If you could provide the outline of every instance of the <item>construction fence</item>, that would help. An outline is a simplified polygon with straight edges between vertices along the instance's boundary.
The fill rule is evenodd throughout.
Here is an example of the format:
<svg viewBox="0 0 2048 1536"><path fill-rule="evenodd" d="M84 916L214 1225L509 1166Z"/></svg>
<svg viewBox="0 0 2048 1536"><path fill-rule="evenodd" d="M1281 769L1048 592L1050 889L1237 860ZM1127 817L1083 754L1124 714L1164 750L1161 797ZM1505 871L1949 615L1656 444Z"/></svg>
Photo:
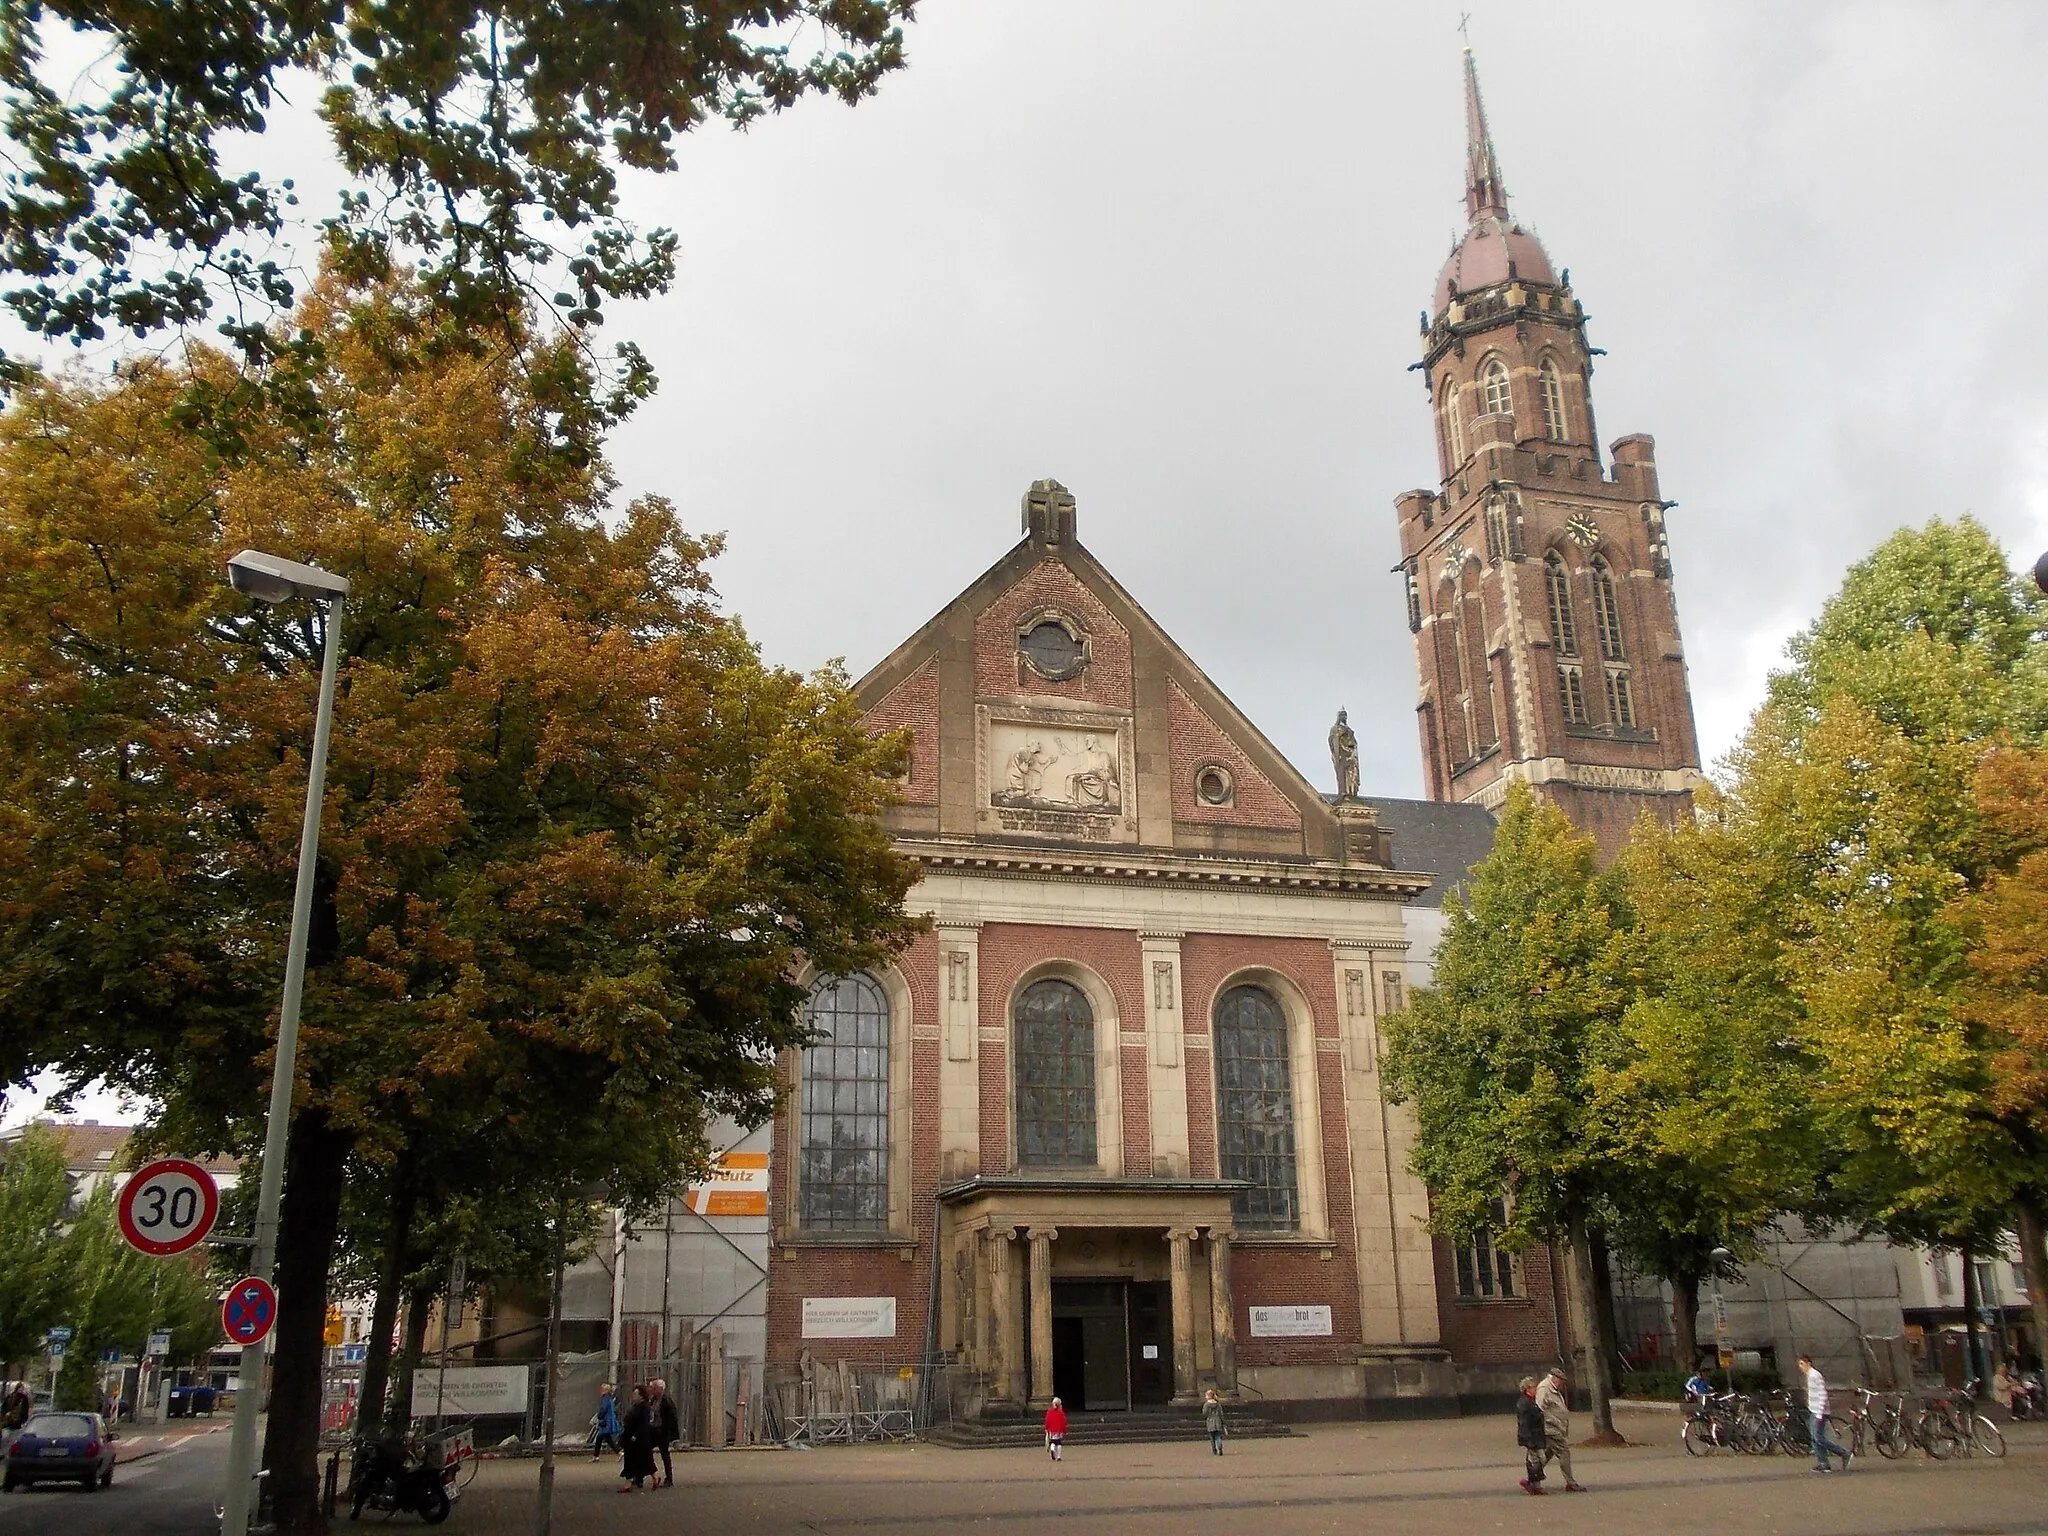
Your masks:
<svg viewBox="0 0 2048 1536"><path fill-rule="evenodd" d="M560 1395L555 1411L556 1446L592 1444L601 1388L612 1383L622 1421L632 1405L632 1389L659 1379L676 1406L682 1446L715 1449L768 1445L825 1445L907 1440L978 1413L985 1388L980 1374L959 1365L858 1362L803 1356L796 1366L771 1366L757 1359L725 1357L712 1340L691 1359L614 1360L602 1355L565 1356L559 1363ZM479 1451L537 1452L546 1431L547 1371L545 1360L498 1361L475 1365L422 1362L415 1376L413 1422L424 1430L443 1422L470 1426ZM323 1440L343 1444L356 1433L361 1366L335 1364L328 1369L323 1396Z"/></svg>

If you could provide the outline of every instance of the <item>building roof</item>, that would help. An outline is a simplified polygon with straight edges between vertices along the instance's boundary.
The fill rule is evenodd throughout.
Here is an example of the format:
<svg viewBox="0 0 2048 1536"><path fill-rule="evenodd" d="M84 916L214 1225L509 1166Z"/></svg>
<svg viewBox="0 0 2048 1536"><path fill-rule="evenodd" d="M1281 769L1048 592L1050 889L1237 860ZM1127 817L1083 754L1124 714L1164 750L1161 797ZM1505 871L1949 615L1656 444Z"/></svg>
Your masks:
<svg viewBox="0 0 2048 1536"><path fill-rule="evenodd" d="M1538 237L1511 219L1503 180L1485 116L1471 48L1464 51L1468 153L1466 200L1469 225L1442 268L1436 286L1432 313L1440 314L1456 296L1515 279L1553 285L1559 281Z"/></svg>
<svg viewBox="0 0 2048 1536"><path fill-rule="evenodd" d="M1379 825L1390 833L1396 867L1432 875L1432 886L1414 899L1414 906L1440 908L1448 891L1462 884L1470 869L1490 854L1497 824L1492 812L1477 804L1366 796L1360 798L1378 810Z"/></svg>
<svg viewBox="0 0 2048 1536"><path fill-rule="evenodd" d="M57 1134L65 1150L67 1170L73 1174L102 1173L112 1170L126 1171L125 1150L130 1139L139 1128L131 1125L104 1125L95 1120L67 1122L41 1118L0 1138L0 1142L16 1140L26 1129L44 1129ZM238 1160L230 1157L202 1157L193 1159L215 1174L233 1175L239 1167Z"/></svg>

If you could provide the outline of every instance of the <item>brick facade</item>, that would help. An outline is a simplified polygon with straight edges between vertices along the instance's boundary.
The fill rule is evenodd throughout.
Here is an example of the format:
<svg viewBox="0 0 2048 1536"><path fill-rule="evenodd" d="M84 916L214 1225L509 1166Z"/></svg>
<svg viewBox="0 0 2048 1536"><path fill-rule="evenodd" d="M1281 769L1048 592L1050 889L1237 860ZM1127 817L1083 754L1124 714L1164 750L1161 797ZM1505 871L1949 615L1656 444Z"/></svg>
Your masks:
<svg viewBox="0 0 2048 1536"><path fill-rule="evenodd" d="M1077 700L1129 709L1132 702L1132 659L1130 634L1088 587L1059 561L1042 561L982 612L975 624L976 692L981 697L1032 695L1051 700ZM1043 677L1026 665L1017 644L1021 629L1050 609L1072 619L1089 642L1090 664L1075 678L1059 680Z"/></svg>
<svg viewBox="0 0 2048 1536"><path fill-rule="evenodd" d="M1169 681L1167 690L1174 818L1177 822L1255 826L1298 831L1303 823L1299 811L1246 756L1220 727L1176 683ZM1196 776L1204 766L1221 765L1234 779L1232 804L1207 804L1196 795Z"/></svg>
<svg viewBox="0 0 2048 1536"><path fill-rule="evenodd" d="M939 690L936 658L928 660L864 715L869 733L879 735L905 729L912 731L909 772L897 791L905 804L936 806L939 796Z"/></svg>

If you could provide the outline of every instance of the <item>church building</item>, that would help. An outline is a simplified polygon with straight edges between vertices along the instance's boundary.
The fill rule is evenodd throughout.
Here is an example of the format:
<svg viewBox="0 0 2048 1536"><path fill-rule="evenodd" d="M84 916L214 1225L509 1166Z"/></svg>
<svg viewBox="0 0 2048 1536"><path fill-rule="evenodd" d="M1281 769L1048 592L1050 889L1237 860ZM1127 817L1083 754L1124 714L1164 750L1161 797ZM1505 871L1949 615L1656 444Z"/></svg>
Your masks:
<svg viewBox="0 0 2048 1536"><path fill-rule="evenodd" d="M1034 1413L1058 1394L1071 1411L1195 1403L1208 1386L1286 1417L1387 1416L1508 1399L1518 1375L1571 1355L1558 1258L1433 1238L1426 1190L1409 1170L1413 1117L1381 1096L1382 1028L1428 970L1446 893L1484 853L1509 782L1529 782L1613 851L1638 813L1686 815L1699 766L1651 439L1624 437L1603 466L1592 417L1584 310L1535 237L1511 218L1468 51L1468 228L1445 266L1423 328L1423 362L1442 451L1440 485L1398 499L1408 618L1416 639L1427 802L1360 796L1355 741L1341 716L1330 737L1338 794L1324 795L1288 762L1080 542L1075 497L1051 479L1029 487L1019 542L856 685L872 729L910 732L909 768L887 825L924 874L908 899L933 925L894 965L861 975L805 977L814 1046L785 1058L790 1094L772 1130L768 1362L951 1363L978 1383L974 1409L993 1419Z"/></svg>

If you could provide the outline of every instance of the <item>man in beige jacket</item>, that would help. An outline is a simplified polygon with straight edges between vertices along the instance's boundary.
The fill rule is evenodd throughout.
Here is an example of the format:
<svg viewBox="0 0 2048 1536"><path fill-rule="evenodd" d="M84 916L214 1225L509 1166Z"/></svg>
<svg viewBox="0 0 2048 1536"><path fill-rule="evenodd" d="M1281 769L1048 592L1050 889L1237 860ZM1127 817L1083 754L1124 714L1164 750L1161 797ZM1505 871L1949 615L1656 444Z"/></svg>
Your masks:
<svg viewBox="0 0 2048 1536"><path fill-rule="evenodd" d="M1569 1436L1570 1427L1569 1384L1561 1368L1554 1367L1544 1378L1537 1391L1536 1401L1543 1413L1545 1429L1545 1461L1556 1459L1566 1479L1565 1492L1585 1491L1573 1476Z"/></svg>

